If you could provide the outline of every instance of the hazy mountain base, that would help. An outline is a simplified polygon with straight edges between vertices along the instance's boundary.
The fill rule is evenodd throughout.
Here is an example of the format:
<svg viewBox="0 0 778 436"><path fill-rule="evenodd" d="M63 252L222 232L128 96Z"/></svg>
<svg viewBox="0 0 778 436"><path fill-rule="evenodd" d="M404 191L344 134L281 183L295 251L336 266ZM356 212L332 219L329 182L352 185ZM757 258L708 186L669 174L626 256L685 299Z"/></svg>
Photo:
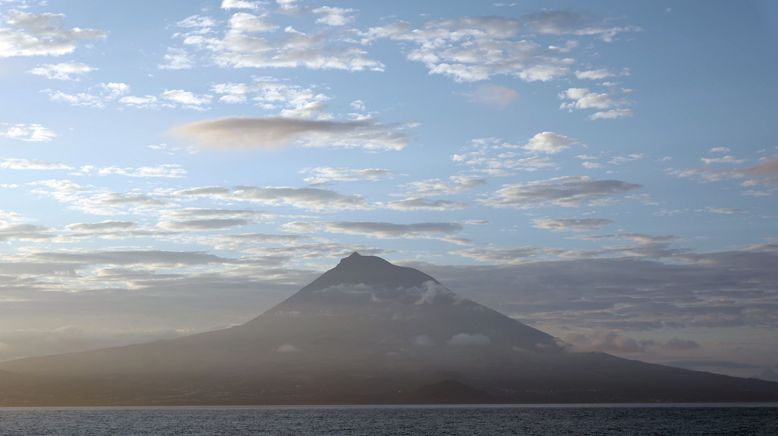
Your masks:
<svg viewBox="0 0 778 436"><path fill-rule="evenodd" d="M223 330L147 344L21 360L0 364L0 400L1 405L351 404L419 403L664 402L739 401L778 401L778 383L736 378L631 361L600 353L573 353L551 336L478 304L459 297L426 274L410 268L397 267L379 258L354 254L273 309L243 325Z"/></svg>

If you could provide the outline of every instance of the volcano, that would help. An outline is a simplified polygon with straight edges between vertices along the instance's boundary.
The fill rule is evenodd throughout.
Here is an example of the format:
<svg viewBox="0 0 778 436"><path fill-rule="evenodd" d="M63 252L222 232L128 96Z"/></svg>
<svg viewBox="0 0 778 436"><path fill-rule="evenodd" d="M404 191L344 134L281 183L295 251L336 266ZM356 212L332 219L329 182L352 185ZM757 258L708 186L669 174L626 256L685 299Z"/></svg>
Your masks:
<svg viewBox="0 0 778 436"><path fill-rule="evenodd" d="M82 352L23 359L0 363L0 405L181 405L475 403L766 401L778 401L778 383L724 376L628 360L603 353L575 352L552 336L458 295L430 276L416 269L394 265L378 257L353 254L287 299L249 322L227 329L156 342Z"/></svg>

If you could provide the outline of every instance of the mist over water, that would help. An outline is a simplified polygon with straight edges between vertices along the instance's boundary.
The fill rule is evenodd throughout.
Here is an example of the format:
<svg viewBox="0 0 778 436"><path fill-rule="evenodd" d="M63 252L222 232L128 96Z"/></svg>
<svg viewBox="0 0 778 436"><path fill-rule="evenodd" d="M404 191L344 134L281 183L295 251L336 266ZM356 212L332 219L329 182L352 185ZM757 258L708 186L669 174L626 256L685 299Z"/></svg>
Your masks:
<svg viewBox="0 0 778 436"><path fill-rule="evenodd" d="M43 435L100 434L131 435L220 435L242 434L265 435L292 434L337 435L417 434L432 435L487 435L510 434L538 435L669 434L731 434L778 435L778 403L767 406L633 406L490 406L437 407L433 406L369 407L216 408L44 409L0 409L0 432L7 434Z"/></svg>

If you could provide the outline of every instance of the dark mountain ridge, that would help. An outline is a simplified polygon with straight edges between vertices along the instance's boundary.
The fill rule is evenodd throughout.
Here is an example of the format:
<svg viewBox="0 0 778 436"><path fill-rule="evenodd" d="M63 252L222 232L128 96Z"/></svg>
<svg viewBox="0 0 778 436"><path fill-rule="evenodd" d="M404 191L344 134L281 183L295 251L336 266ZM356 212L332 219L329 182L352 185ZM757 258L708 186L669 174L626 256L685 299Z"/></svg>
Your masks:
<svg viewBox="0 0 778 436"><path fill-rule="evenodd" d="M0 405L250 404L284 404L538 402L769 401L778 400L778 383L716 375L622 359L602 353L575 353L549 335L467 299L461 298L430 276L412 268L396 266L380 258L354 253L286 300L247 323L227 329L150 343L0 363Z"/></svg>

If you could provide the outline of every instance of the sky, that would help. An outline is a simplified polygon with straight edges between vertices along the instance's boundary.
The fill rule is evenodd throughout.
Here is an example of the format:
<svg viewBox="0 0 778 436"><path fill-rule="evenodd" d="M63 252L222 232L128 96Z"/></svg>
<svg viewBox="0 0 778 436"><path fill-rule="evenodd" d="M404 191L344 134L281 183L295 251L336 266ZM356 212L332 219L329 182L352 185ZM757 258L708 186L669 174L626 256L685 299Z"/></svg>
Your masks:
<svg viewBox="0 0 778 436"><path fill-rule="evenodd" d="M774 377L778 368L778 110L778 5L768 1L562 2L558 1L380 2L285 0L55 1L0 0L0 360L166 338L239 324L270 308L354 250L425 270L456 292L561 338L576 348L736 375Z"/></svg>

